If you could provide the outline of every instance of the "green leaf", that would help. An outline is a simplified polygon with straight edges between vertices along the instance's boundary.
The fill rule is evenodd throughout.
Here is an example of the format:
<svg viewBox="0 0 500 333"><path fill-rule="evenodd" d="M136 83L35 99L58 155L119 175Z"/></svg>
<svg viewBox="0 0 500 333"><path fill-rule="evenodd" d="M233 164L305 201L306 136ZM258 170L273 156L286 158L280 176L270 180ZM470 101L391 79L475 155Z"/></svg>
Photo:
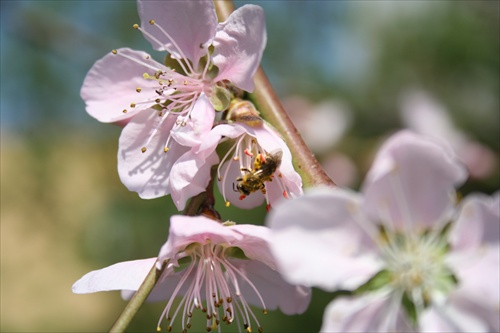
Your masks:
<svg viewBox="0 0 500 333"><path fill-rule="evenodd" d="M226 89L222 87L218 86L216 86L214 90L214 93L210 96L210 100L216 111L222 111L228 108L229 105L232 97L230 92Z"/></svg>
<svg viewBox="0 0 500 333"><path fill-rule="evenodd" d="M416 307L412 300L408 297L407 293L405 292L402 297L402 305L405 310L407 313L413 326L416 326L418 318L418 314L416 310Z"/></svg>
<svg viewBox="0 0 500 333"><path fill-rule="evenodd" d="M392 276L391 277L391 272L387 270L383 270L379 272L378 272L365 283L359 287L355 290L354 289L354 294L359 294L371 291L374 291L379 289L389 284L391 280Z"/></svg>

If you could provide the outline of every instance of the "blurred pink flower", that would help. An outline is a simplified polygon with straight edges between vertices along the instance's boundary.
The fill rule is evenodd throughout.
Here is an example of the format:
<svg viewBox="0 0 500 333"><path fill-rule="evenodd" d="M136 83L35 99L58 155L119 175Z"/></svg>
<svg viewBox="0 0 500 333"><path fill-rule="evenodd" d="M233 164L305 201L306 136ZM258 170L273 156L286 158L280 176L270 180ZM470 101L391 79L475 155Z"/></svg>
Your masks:
<svg viewBox="0 0 500 333"><path fill-rule="evenodd" d="M265 199L269 207L284 198L300 196L302 192L302 182L300 177L293 167L291 153L283 140L277 132L265 123L260 126L251 126L241 123L236 124L222 124L214 127L198 147L194 148L179 160L178 164L172 168L171 176L177 179L176 183L185 188L191 186L192 180L200 178L200 173L208 174L210 169L218 160L216 149L220 142L233 138L235 142L223 158L217 170L219 188L225 201L241 208L249 209L261 205ZM259 154L271 154L281 152L281 161L271 181L264 182L265 187L264 191L257 190L249 195L242 195L237 189L237 179L244 176L253 168L254 162ZM187 197L172 195L174 201L178 207L184 207ZM184 193L181 188L175 193Z"/></svg>
<svg viewBox="0 0 500 333"><path fill-rule="evenodd" d="M332 100L328 100L315 104L300 96L289 96L283 100L283 105L308 146L314 153L319 154L326 153L336 145L342 138L351 126L352 120L352 113L345 105L338 101Z"/></svg>
<svg viewBox="0 0 500 333"><path fill-rule="evenodd" d="M168 265L147 300L152 301L168 301L158 324L159 328L163 319L168 321L167 328L169 332L176 319L181 321L182 331L190 327L193 313L197 308L207 318L206 325L207 330L220 329L219 324L221 320L229 324L236 320L239 326L241 320L246 330L250 332L253 321L261 331L260 323L250 307L252 305L262 308L265 312L279 308L286 314L296 314L304 312L310 301L311 296L309 288L291 285L285 282L276 270L275 261L269 249L269 231L265 226L222 224L204 217L173 216L171 220L169 238L160 251L158 258L153 258L119 263L100 270L92 271L84 276L73 285L73 293L91 293L101 291L122 290L122 295L126 300L131 298L155 263L160 268L162 262ZM183 297L178 306L172 304L177 295Z"/></svg>
<svg viewBox="0 0 500 333"><path fill-rule="evenodd" d="M329 177L335 182L338 187L350 187L354 185L358 180L359 175L358 173L358 169L355 163L348 155L338 152L330 153L322 159L321 164L324 170Z"/></svg>
<svg viewBox="0 0 500 333"><path fill-rule="evenodd" d="M281 271L289 282L319 287L330 291L338 288L355 290L353 297L335 299L325 310L322 332L420 331L498 331L499 287L500 197L472 196L464 200L457 218L455 190L466 178L466 172L450 149L430 140L404 130L391 137L381 148L366 178L361 194L341 189L317 189L297 199L284 202L271 211L268 222L273 232L271 245Z"/></svg>
<svg viewBox="0 0 500 333"><path fill-rule="evenodd" d="M336 100L326 100L319 103L315 104L303 97L298 96L289 96L284 99L282 103L285 109L302 136L305 142L314 154L319 154L318 158L323 168L329 177L340 187L352 186L358 181L358 168L352 159L347 155L337 151L333 153L333 148L343 139L346 133L350 129L352 122L352 114L346 105Z"/></svg>
<svg viewBox="0 0 500 333"><path fill-rule="evenodd" d="M259 65L266 41L264 13L260 7L253 5L245 5L233 12L225 22L219 24L212 1L139 1L138 6L141 25L135 25L156 50L169 52L172 59L177 62L179 70L172 69L154 60L147 53L126 48L115 50L96 62L87 75L82 86L81 95L85 102L87 112L99 121L117 123L125 126L119 141L118 169L121 180L129 190L137 192L143 198L154 198L169 194L174 181L169 175L170 171L177 160L192 147L198 145L213 125L215 114L214 103L218 101L220 91L224 90L228 81L241 89L249 91L254 89L253 76Z"/></svg>
<svg viewBox="0 0 500 333"><path fill-rule="evenodd" d="M403 96L401 104L401 116L405 125L410 129L424 135L431 136L444 141L452 146L462 162L466 165L471 177L479 179L486 179L496 172L498 172L498 158L492 150L486 146L470 138L467 134L456 127L451 119L447 109L436 101L428 94L422 91L411 91Z"/></svg>

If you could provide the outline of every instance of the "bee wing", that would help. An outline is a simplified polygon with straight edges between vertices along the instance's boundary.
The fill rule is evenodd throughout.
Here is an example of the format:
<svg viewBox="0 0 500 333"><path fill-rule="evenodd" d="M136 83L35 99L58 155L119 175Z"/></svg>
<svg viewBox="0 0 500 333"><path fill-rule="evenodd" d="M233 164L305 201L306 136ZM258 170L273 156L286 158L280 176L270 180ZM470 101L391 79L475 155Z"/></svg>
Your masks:
<svg viewBox="0 0 500 333"><path fill-rule="evenodd" d="M263 169L260 169L256 171L252 174L255 176L259 176L262 175L264 171Z"/></svg>
<svg viewBox="0 0 500 333"><path fill-rule="evenodd" d="M279 148L277 148L269 153L268 155L273 156L271 157L277 160L281 161L283 155L283 151Z"/></svg>

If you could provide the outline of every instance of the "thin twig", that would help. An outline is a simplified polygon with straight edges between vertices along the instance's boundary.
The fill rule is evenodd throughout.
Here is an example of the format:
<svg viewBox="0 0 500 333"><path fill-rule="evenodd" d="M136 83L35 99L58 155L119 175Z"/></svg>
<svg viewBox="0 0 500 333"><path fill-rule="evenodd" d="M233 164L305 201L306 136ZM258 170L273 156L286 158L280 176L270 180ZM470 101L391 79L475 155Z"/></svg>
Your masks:
<svg viewBox="0 0 500 333"><path fill-rule="evenodd" d="M161 269L157 269L156 264L155 263L146 277L144 281L139 288L115 322L109 331L113 333L124 332L136 314L151 292L167 264L163 264Z"/></svg>

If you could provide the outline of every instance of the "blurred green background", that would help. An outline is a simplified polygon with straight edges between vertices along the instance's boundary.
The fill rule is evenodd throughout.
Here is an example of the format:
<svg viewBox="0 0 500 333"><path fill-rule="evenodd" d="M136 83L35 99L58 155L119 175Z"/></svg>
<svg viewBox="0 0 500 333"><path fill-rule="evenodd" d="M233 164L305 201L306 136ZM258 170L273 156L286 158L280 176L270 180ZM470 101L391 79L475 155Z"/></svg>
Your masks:
<svg viewBox="0 0 500 333"><path fill-rule="evenodd" d="M70 285L86 272L120 261L156 256L167 236L169 216L176 212L169 197L143 201L120 183L116 168L116 153L120 127L99 123L86 114L79 92L82 81L93 63L110 50L124 46L144 50L163 59L131 25L139 22L135 1L1 1L1 332L73 332L106 331L125 305L116 292L73 296ZM405 126L400 115L402 100L411 91L421 91L446 110L456 129L488 152L487 158L477 154L478 164L490 166L487 172L469 180L460 190L464 194L474 191L491 193L499 189L498 153L500 148L499 74L500 38L499 1L355 1L256 2L266 10L268 43L262 65L289 109L299 106L290 96L308 99L309 106L332 99L347 111L350 119L333 146L316 153L325 164L332 156L343 157L332 162L335 176L340 180L349 172L345 185L358 188L370 164L375 148L387 135ZM275 311L260 319L266 332L313 332L319 329L324 308L332 295L315 289L312 304L304 315L288 317ZM132 324L129 331L155 331L157 320L165 304L146 304ZM225 219L262 224L265 212L263 207L250 212L224 208L219 200L219 211ZM298 109L299 117L308 117L308 108Z"/></svg>

